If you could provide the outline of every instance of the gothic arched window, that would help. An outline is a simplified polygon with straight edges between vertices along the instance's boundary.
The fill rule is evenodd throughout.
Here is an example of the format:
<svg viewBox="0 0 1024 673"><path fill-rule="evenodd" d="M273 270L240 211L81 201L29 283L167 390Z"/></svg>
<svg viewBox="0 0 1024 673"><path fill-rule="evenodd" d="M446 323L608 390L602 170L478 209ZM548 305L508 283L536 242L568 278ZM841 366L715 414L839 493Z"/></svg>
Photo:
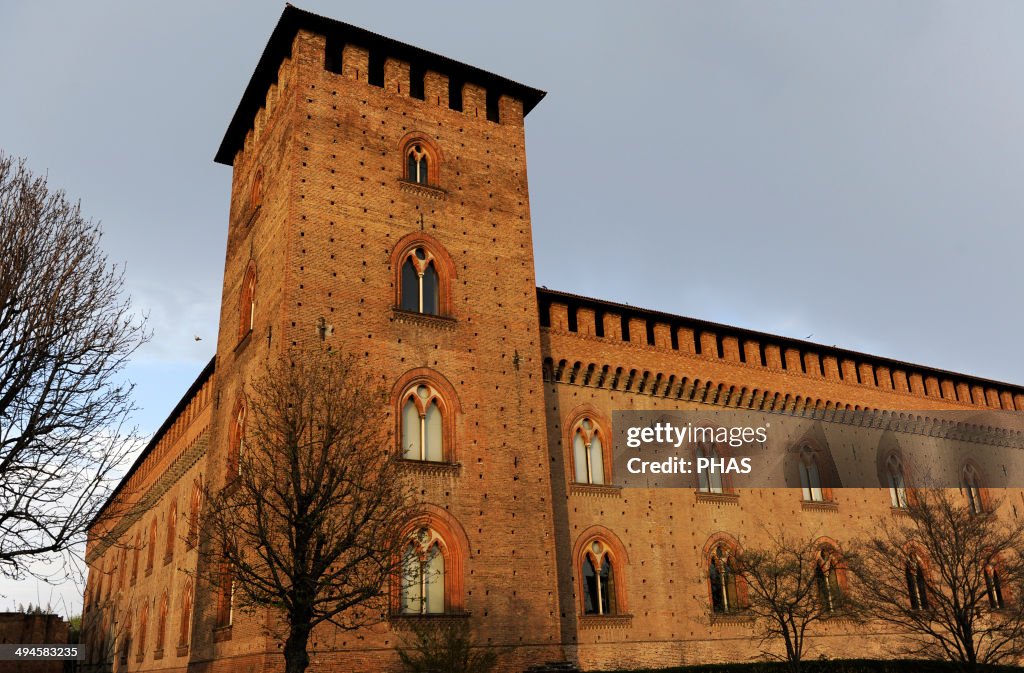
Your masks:
<svg viewBox="0 0 1024 673"><path fill-rule="evenodd" d="M160 602L158 616L156 642L156 657L162 656L162 652L164 648L168 610L168 595L165 589Z"/></svg>
<svg viewBox="0 0 1024 673"><path fill-rule="evenodd" d="M182 608L179 626L179 633L178 648L185 648L189 645L191 626L191 621L193 609L193 584L191 578L186 582L182 597Z"/></svg>
<svg viewBox="0 0 1024 673"><path fill-rule="evenodd" d="M194 481L190 498L189 520L187 540L186 542L189 549L193 547L197 544L200 520L200 513L202 501L202 476L197 476Z"/></svg>
<svg viewBox="0 0 1024 673"><path fill-rule="evenodd" d="M584 615L613 615L618 613L617 600L615 582L615 566L611 550L602 540L594 540L586 551L582 560L583 609Z"/></svg>
<svg viewBox="0 0 1024 673"><path fill-rule="evenodd" d="M604 431L598 423L589 417L584 417L575 423L572 429L572 437L574 476L574 482L582 484L607 484L605 448L609 443Z"/></svg>
<svg viewBox="0 0 1024 673"><path fill-rule="evenodd" d="M422 143L413 143L408 146L406 157L407 155L406 179L411 182L425 185L429 183L429 166L430 158Z"/></svg>
<svg viewBox="0 0 1024 673"><path fill-rule="evenodd" d="M441 614L446 612L445 593L446 582L445 559L447 552L444 542L437 532L429 528L420 528L410 539L403 553L399 609L402 614Z"/></svg>
<svg viewBox="0 0 1024 673"><path fill-rule="evenodd" d="M699 490L703 492L721 494L725 492L724 489L722 473L719 469L714 469L710 470L701 470L698 476ZM699 443L696 447L696 457L699 463L702 458L710 459L713 468L721 459L721 455L714 445L705 443Z"/></svg>
<svg viewBox="0 0 1024 673"><path fill-rule="evenodd" d="M805 446L800 450L799 470L803 501L812 502L822 502L824 498L820 473L817 458L814 451L809 447Z"/></svg>
<svg viewBox="0 0 1024 673"><path fill-rule="evenodd" d="M991 609L1003 609L1006 605L1004 600L1004 596L1001 576L997 568L990 565L985 568L984 574L986 587L986 592Z"/></svg>
<svg viewBox="0 0 1024 673"><path fill-rule="evenodd" d="M165 546L165 563L169 562L173 555L176 537L177 513L177 500L173 500L168 513L167 524L167 530Z"/></svg>
<svg viewBox="0 0 1024 673"><path fill-rule="evenodd" d="M137 533L134 539L131 581L133 586L138 577L139 557L142 544L141 536Z"/></svg>
<svg viewBox="0 0 1024 673"><path fill-rule="evenodd" d="M217 594L216 627L221 628L231 626L233 622L234 608L234 597L235 585L234 576L229 566L225 562L221 568L219 574L219 585Z"/></svg>
<svg viewBox="0 0 1024 673"><path fill-rule="evenodd" d="M439 392L427 382L420 382L408 388L401 398L401 442L402 458L409 460L440 462L446 462L444 422L446 411L444 401Z"/></svg>
<svg viewBox="0 0 1024 673"><path fill-rule="evenodd" d="M229 434L229 440L227 470L228 480L232 479L238 475L240 467L240 460L244 444L245 422L246 409L243 401L239 400L235 405L232 416Z"/></svg>
<svg viewBox="0 0 1024 673"><path fill-rule="evenodd" d="M155 554L157 543L157 532L158 534L157 520L154 518L151 523L149 533L146 566L146 571L147 577L152 571L154 566Z"/></svg>
<svg viewBox="0 0 1024 673"><path fill-rule="evenodd" d="M839 559L838 554L835 550L824 547L819 550L816 562L815 575L819 599L823 612L832 613L839 609L842 599L842 591L838 575Z"/></svg>
<svg viewBox="0 0 1024 673"><path fill-rule="evenodd" d="M898 455L894 454L889 456L886 462L889 490L892 507L902 509L908 507L907 490L904 469L901 458Z"/></svg>
<svg viewBox="0 0 1024 673"><path fill-rule="evenodd" d="M708 562L708 574L712 609L715 614L724 614L737 611L741 609L739 594L737 590L737 581L734 564L732 559L733 551L723 543L719 543L712 549Z"/></svg>
<svg viewBox="0 0 1024 673"><path fill-rule="evenodd" d="M453 318L452 284L457 275L454 263L442 244L420 226L420 230L403 237L392 251L390 259L395 291L395 308L410 313Z"/></svg>
<svg viewBox="0 0 1024 673"><path fill-rule="evenodd" d="M905 566L905 576L910 604L912 610L927 610L929 606L928 601L928 595L927 582L925 572L923 565L918 557L914 556Z"/></svg>
<svg viewBox="0 0 1024 673"><path fill-rule="evenodd" d="M435 315L440 315L440 279L434 261L432 253L423 247L416 247L406 256L401 268L401 297L400 308L407 311Z"/></svg>
<svg viewBox="0 0 1024 673"><path fill-rule="evenodd" d="M145 652L146 641L149 613L149 606L147 602L142 608L139 621L138 643L137 652L137 661L141 661L143 659Z"/></svg>
<svg viewBox="0 0 1024 673"><path fill-rule="evenodd" d="M250 263L242 282L239 301L239 341L250 333L254 327L256 279L255 265Z"/></svg>
<svg viewBox="0 0 1024 673"><path fill-rule="evenodd" d="M961 487L967 499L970 512L973 514L978 514L984 512L984 506L981 485L981 480L976 468L972 464L968 463L963 467L962 474Z"/></svg>

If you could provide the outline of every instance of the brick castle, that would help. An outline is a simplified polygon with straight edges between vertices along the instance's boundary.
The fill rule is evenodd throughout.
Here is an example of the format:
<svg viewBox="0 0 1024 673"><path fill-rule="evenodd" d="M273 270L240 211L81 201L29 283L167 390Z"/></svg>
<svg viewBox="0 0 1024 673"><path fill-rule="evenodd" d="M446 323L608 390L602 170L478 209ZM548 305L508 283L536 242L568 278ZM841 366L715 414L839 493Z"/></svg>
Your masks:
<svg viewBox="0 0 1024 673"><path fill-rule="evenodd" d="M1024 388L850 351L539 288L535 281L523 120L545 93L465 64L288 5L271 35L215 157L234 169L217 352L139 456L92 528L88 545L83 640L90 654L85 670L238 672L282 670L278 645L263 633L267 618L234 612L228 595L195 586L197 532L203 489L224 484L244 422L242 383L269 358L291 345L321 340L337 349L358 354L392 385L397 445L424 496L419 522L429 533L422 556L436 573L380 625L353 634L321 628L313 638L312 670L398 671L395 653L402 621L410 617L471 620L483 645L501 648L502 670L520 670L542 662L568 661L589 670L748 660L758 651L748 622L733 615L742 595L728 575L726 562L764 514L795 529L821 532L823 548L840 555L845 541L898 513L903 485L899 474L871 489L732 489L719 482L661 491L617 488L610 457L612 409L757 409L796 416L852 409L1024 409ZM839 620L819 628L809 656L885 656L884 641ZM1024 506L1024 494L1012 492L1010 501Z"/></svg>

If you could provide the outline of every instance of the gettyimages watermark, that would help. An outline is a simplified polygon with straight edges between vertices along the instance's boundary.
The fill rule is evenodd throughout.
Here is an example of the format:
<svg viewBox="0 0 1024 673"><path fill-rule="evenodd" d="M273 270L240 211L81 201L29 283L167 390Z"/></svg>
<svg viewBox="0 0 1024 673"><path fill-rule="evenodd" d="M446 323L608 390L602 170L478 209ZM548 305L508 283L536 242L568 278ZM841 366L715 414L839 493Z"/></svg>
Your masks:
<svg viewBox="0 0 1024 673"><path fill-rule="evenodd" d="M813 415L800 416L745 410L694 411L614 411L613 416L613 483L628 488L685 488L724 493L739 488L801 488L805 489L926 487L933 488L1024 488L1024 413L999 411L857 411L836 409L815 411Z"/></svg>

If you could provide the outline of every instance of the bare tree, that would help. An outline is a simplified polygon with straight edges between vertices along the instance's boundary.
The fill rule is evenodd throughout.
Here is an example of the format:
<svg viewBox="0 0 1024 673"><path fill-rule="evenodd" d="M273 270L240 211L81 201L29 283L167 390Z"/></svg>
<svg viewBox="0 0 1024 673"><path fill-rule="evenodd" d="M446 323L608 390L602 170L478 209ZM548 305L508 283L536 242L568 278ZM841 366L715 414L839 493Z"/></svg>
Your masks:
<svg viewBox="0 0 1024 673"><path fill-rule="evenodd" d="M1024 653L1024 597L1016 594L1024 589L1024 520L1009 521L997 515L998 502L981 511L950 490L916 490L904 509L905 518L883 526L879 533L863 544L863 556L855 567L859 594L863 596L871 616L907 633L906 653L917 657L942 658L957 663L962 670L975 671L979 664L1015 663Z"/></svg>
<svg viewBox="0 0 1024 673"><path fill-rule="evenodd" d="M851 555L849 550L841 557L839 551L812 537L804 538L789 537L781 530L767 533L768 542L765 546L746 548L732 561L734 571L746 587L746 613L753 619L763 645L781 640L784 646L784 656L767 649L763 654L787 661L791 670L799 672L805 651L807 634L818 622L837 617L856 618L857 613L844 589L846 565Z"/></svg>
<svg viewBox="0 0 1024 673"><path fill-rule="evenodd" d="M101 252L99 225L82 217L79 205L69 201L62 191L50 191L45 177L34 176L22 162L0 154L0 411L0 576L17 578L31 572L32 561L63 551L84 539L86 529L108 497L113 484L112 475L135 444L134 432L126 429L132 388L120 376L129 357L147 338L142 321L136 318L123 294L123 275Z"/></svg>
<svg viewBox="0 0 1024 673"><path fill-rule="evenodd" d="M204 527L207 546L208 579L216 583L232 576L239 608L268 607L282 617L287 630L283 650L287 673L302 673L310 663L307 647L313 628L327 621L345 630L380 621L388 608L387 585L401 569L401 528L408 519L410 492L391 446L385 392L352 358L317 350L293 351L274 363L250 385L246 395L246 425L235 478L224 489L208 494L209 505Z"/></svg>

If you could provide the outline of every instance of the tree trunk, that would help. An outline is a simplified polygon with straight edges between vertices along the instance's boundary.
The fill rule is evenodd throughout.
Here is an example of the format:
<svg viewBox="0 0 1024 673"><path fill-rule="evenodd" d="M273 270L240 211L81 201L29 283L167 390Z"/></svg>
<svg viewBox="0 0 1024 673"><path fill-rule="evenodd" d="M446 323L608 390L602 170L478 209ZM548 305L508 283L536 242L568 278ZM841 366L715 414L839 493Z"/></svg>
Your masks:
<svg viewBox="0 0 1024 673"><path fill-rule="evenodd" d="M309 658L307 647L311 630L308 624L293 624L290 630L284 646L285 668L285 673L305 673L309 663Z"/></svg>

